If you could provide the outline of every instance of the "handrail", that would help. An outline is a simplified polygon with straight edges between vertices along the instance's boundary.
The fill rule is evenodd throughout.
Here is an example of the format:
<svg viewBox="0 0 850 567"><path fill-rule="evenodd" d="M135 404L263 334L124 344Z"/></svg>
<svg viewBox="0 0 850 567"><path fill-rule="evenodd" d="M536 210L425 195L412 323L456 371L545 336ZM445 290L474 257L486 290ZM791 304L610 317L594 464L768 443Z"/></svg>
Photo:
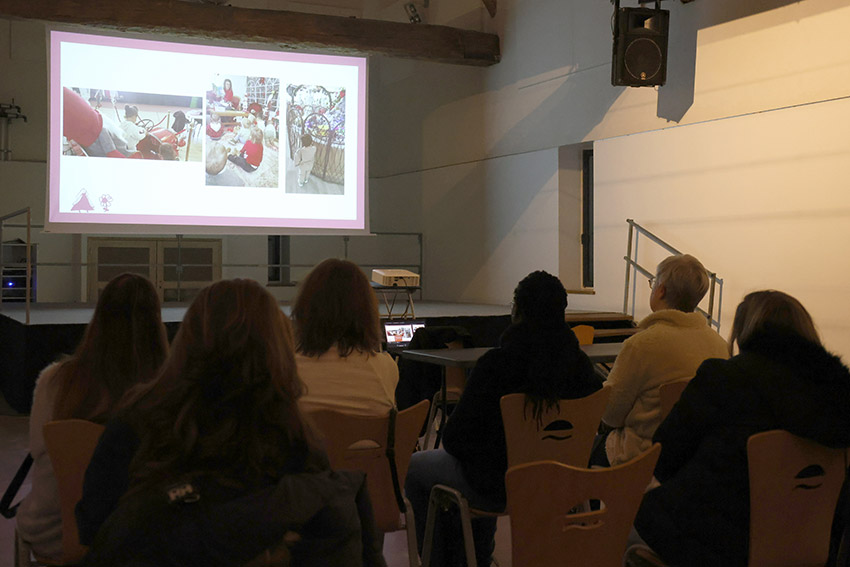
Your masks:
<svg viewBox="0 0 850 567"><path fill-rule="evenodd" d="M2 242L3 227L10 228L27 228L27 280L26 294L27 325L30 319L32 264L31 252L32 248L31 235L31 228L43 226L31 224L30 208L25 208L0 217L0 242ZM392 262L365 263L357 262L359 266L365 270L369 268L401 268L414 269L422 278L424 254L422 232L374 232L361 237L377 236L382 237L416 237L418 251L417 258L414 250L406 257L413 261L404 263ZM183 262L183 252L186 243L192 241L181 235L175 235L177 247L177 262L160 262L159 266L176 267L176 279L170 281L179 292L186 280L183 276L184 268L209 267L209 263ZM222 262L218 265L222 268L313 268L316 262L308 262L288 263L250 262ZM83 261L63 262L48 261L39 263L39 267L50 268L86 268L92 264ZM120 263L97 263L102 267L149 267L151 263L118 262ZM349 247L352 235L338 235L343 244L343 258L351 259ZM16 217L25 213L28 215L26 224L20 223L3 223L8 219ZM6 266L23 266L23 263L7 263ZM0 255L0 274L3 268L2 258ZM157 235L151 238L162 238Z"/></svg>
<svg viewBox="0 0 850 567"><path fill-rule="evenodd" d="M32 244L31 237L31 207L25 207L25 208L0 216L0 283L2 282L3 266L3 256L2 252L3 240L3 226L6 220L25 214L26 214L26 274L25 297L25 324L30 325L30 319L31 289L32 266L31 249ZM0 308L2 305L2 292L0 292Z"/></svg>
<svg viewBox="0 0 850 567"><path fill-rule="evenodd" d="M629 314L629 294L631 290L631 315L634 316L635 308L636 282L637 272L649 279L655 276L654 272L639 264L637 260L640 236L643 236L673 255L682 255L680 251L631 219L625 219L629 226L627 249L627 254L624 258L626 265L623 312ZM709 277L709 288L708 311L697 306L696 311L704 315L710 325L714 326L719 333L720 324L723 284L723 279L719 278L716 273L710 270L706 270Z"/></svg>

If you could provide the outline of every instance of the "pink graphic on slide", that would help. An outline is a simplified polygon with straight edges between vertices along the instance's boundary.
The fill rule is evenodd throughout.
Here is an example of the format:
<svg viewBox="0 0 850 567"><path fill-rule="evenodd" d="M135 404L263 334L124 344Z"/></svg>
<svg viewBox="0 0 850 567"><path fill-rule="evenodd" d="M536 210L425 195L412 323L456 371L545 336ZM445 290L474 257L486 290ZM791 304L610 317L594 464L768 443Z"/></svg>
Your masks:
<svg viewBox="0 0 850 567"><path fill-rule="evenodd" d="M100 198L100 204L104 212L108 212L110 206L113 201L113 197L108 194L103 194Z"/></svg>
<svg viewBox="0 0 850 567"><path fill-rule="evenodd" d="M73 211L86 211L86 212L94 210L94 207L89 200L85 188L80 193L77 200L70 209Z"/></svg>

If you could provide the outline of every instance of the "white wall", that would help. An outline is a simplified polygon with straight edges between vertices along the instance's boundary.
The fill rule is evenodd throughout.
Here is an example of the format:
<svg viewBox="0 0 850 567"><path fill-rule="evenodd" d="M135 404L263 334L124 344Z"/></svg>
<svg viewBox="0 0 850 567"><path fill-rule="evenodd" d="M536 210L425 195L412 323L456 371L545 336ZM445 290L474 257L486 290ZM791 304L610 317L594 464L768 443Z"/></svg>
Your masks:
<svg viewBox="0 0 850 567"><path fill-rule="evenodd" d="M850 353L850 294L850 270L843 254L850 239L850 141L846 126L850 121L850 98L607 140L596 144L596 253L599 258L596 306L608 309L622 308L624 261L606 261L623 255L627 228L621 220L629 215L641 220L642 225L683 251L692 252L726 281L722 318L726 334L730 329L735 307L747 292L766 288L781 289L800 299L813 315L828 346L840 352ZM641 244L641 260L653 268L659 259L651 246ZM646 300L648 286L639 281L638 312L647 313Z"/></svg>
<svg viewBox="0 0 850 567"><path fill-rule="evenodd" d="M656 169L655 183L675 186L679 170L699 170L703 159L725 159L729 156L714 143L690 152L680 151L672 135L703 123L832 100L850 95L850 7L838 0L768 1L703 0L687 4L665 2L672 15L667 85L660 88L627 89L610 86L610 3L579 0L503 0L489 27L501 34L503 61L483 71L380 59L372 86L373 104L371 142L373 175L396 179L421 197L428 273L439 274L441 281L425 291L433 299L502 302L531 262L544 269L558 270L558 246L567 246L565 226L554 221L551 207L569 217L565 200L574 198L575 186L558 185L558 147L658 130L654 155L639 152L648 162L671 164ZM662 220L667 223L695 208L714 212L701 220L704 234L685 238L680 229L662 236L676 246L708 258L743 254L732 246L721 255L709 236L721 235L738 221L725 198L738 194L698 195L686 192L687 208L662 202L667 197L623 183L599 185L601 179L632 179L636 162L619 155L596 163L597 201L596 296L571 297L571 306L590 309L622 309L626 217L657 227ZM850 268L815 269L806 261L774 283L767 281L784 253L763 259L772 267L760 283L742 273L749 263L744 256L724 274L725 261L714 267L727 281L725 305L731 309L744 290L766 284L804 293L811 278L841 289L850 283ZM818 308L818 321L834 349L850 353L834 311ZM788 146L805 145L821 124L791 119L782 142ZM814 221L791 237L792 250L805 247L817 234ZM802 155L794 154L764 166L773 178L783 178L784 159L807 163ZM727 135L733 139L748 137L751 122L732 120ZM843 172L819 170L818 181L840 182ZM819 196L814 208L833 206L834 190ZM512 210L513 214L488 216L487 211ZM457 224L456 238L445 232ZM574 274L560 274L567 283ZM734 241L739 235L734 231L727 238ZM705 208L702 199L716 203ZM554 182L560 193L550 193Z"/></svg>

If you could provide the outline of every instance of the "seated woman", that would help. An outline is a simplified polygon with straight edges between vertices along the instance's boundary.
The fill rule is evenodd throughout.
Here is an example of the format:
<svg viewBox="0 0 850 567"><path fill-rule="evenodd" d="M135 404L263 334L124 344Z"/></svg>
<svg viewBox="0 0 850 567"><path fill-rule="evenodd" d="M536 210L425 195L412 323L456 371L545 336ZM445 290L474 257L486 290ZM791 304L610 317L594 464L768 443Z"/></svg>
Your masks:
<svg viewBox="0 0 850 567"><path fill-rule="evenodd" d="M386 414L395 404L394 394L398 379L398 367L389 354L380 352L380 328L377 300L369 282L358 266L346 260L328 259L316 266L302 282L292 310L295 327L297 353L296 360L299 375L306 385L307 391L301 399L301 409L331 408L362 415Z"/></svg>
<svg viewBox="0 0 850 567"><path fill-rule="evenodd" d="M43 370L36 383L30 421L30 452L34 458L31 493L22 501L17 513L17 531L39 557L62 560L62 528L57 485L42 433L44 424L52 420L77 418L102 423L111 417L119 398L133 385L152 379L165 358L168 346L158 297L152 282L136 274L122 274L110 281L100 295L94 314L74 355L51 365Z"/></svg>
<svg viewBox="0 0 850 567"><path fill-rule="evenodd" d="M585 397L601 388L601 382L595 377L591 362L581 349L575 336L563 318L568 299L565 289L557 278L543 271L536 271L522 280L514 292L512 324L500 338L500 347L487 352L474 367L461 398L444 428L443 449L415 453L411 460L404 490L413 507L419 544L422 546L430 491L435 484L449 485L462 492L472 507L495 511L504 510L506 500L504 478L507 468L506 444L500 410L500 397L514 393L524 393L535 417L562 399ZM476 558L479 566L486 567L491 564L496 524L495 518L473 519ZM456 557L442 558L443 546L455 547L461 534L449 533L434 539L435 565L452 565Z"/></svg>
<svg viewBox="0 0 850 567"><path fill-rule="evenodd" d="M200 291L187 311L169 356L156 380L128 393L119 418L108 424L86 473L83 497L76 509L81 542L93 544L85 565L190 565L239 566L272 548L290 553L286 541L295 542L291 550L293 565L362 565L368 551L371 565L384 565L379 549L366 544L373 542L368 508L362 508L359 522L355 501L368 504L360 473L340 474L329 472L326 457L316 447L312 433L296 403L303 388L295 370L293 340L288 320L273 297L260 284L249 280L220 281ZM361 541L361 523L368 538Z"/></svg>
<svg viewBox="0 0 850 567"><path fill-rule="evenodd" d="M645 495L635 522L637 532L667 564L746 566L748 557L749 500L746 440L755 433L778 428L835 448L850 446L850 372L840 359L823 349L809 313L795 298L778 291L760 291L748 294L736 310L729 343L731 350L737 343L740 353L729 360L709 359L701 365L674 408L656 432L652 441L661 443L662 451L654 474L662 484Z"/></svg>

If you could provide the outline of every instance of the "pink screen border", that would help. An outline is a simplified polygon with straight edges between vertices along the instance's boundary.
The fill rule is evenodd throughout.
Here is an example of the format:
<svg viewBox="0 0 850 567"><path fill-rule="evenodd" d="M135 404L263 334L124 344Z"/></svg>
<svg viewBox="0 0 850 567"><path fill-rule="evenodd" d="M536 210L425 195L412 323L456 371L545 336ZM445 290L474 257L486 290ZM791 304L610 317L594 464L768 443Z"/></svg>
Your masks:
<svg viewBox="0 0 850 567"><path fill-rule="evenodd" d="M129 224L163 226L176 226L321 229L366 229L365 208L365 174L367 87L367 58L280 52L135 39L54 31L50 31L49 87L51 94L50 99L48 217L49 223L92 224ZM359 92L358 115L357 163L361 173L357 180L356 218L352 220L297 219L252 217L248 219L231 217L132 215L121 215L90 213L83 215L59 212L59 170L61 153L56 146L62 131L60 121L61 83L60 79L61 59L60 46L62 42L206 55L352 66L357 67Z"/></svg>

